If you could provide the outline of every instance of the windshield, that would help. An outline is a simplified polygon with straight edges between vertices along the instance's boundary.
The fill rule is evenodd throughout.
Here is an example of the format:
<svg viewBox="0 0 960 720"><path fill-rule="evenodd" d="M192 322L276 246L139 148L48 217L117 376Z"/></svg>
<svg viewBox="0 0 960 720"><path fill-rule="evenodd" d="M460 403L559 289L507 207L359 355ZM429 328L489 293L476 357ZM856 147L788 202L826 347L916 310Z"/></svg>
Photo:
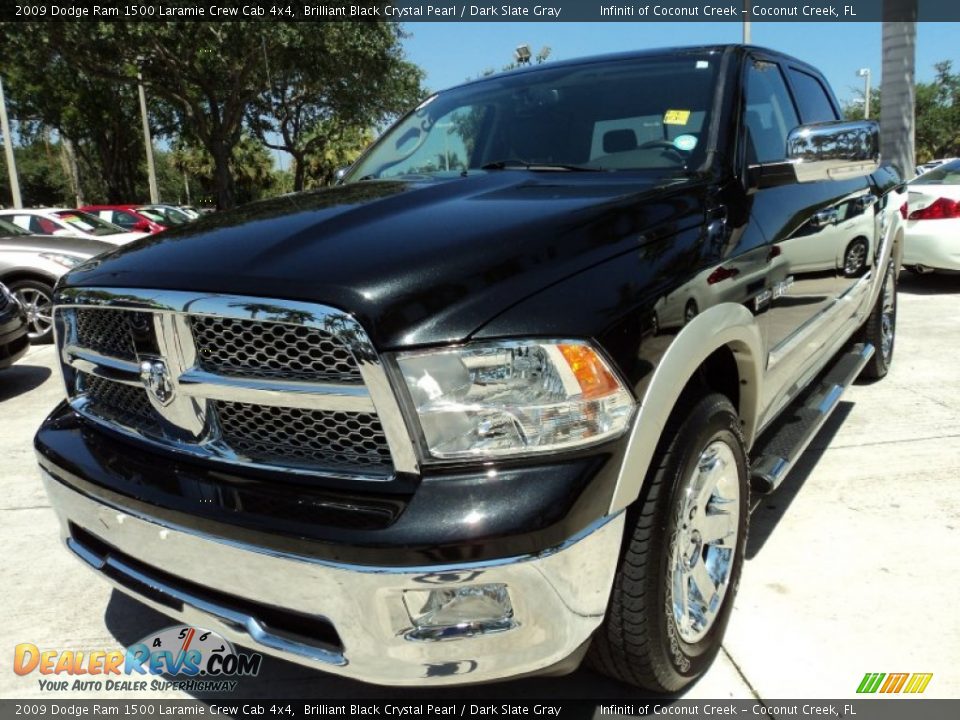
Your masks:
<svg viewBox="0 0 960 720"><path fill-rule="evenodd" d="M77 210L66 210L54 213L70 226L74 227L86 233L98 236L103 236L127 232L123 228L103 220L89 213Z"/></svg>
<svg viewBox="0 0 960 720"><path fill-rule="evenodd" d="M30 232L4 219L0 218L0 236L17 236L30 235Z"/></svg>
<svg viewBox="0 0 960 720"><path fill-rule="evenodd" d="M392 127L346 176L345 181L412 176L455 177L474 169L494 170L528 166L532 169L651 170L672 174L701 165L705 154L706 136L720 58L717 53L705 53L588 63L499 76L434 95Z"/></svg>
<svg viewBox="0 0 960 720"><path fill-rule="evenodd" d="M175 208L167 206L145 206L137 209L138 211L156 222L159 222L166 225L174 225L185 224L191 220L186 214Z"/></svg>
<svg viewBox="0 0 960 720"><path fill-rule="evenodd" d="M938 185L942 184L949 185L960 185L960 159L943 164L927 172L913 180L910 184L915 185Z"/></svg>

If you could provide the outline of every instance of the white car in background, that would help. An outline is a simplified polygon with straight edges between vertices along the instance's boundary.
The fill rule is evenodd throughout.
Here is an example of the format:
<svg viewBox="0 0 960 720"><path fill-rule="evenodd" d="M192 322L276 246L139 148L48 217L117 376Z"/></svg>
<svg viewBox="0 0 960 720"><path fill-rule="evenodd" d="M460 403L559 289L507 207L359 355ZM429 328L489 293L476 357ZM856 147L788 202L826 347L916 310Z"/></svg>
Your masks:
<svg viewBox="0 0 960 720"><path fill-rule="evenodd" d="M60 236L79 237L98 240L116 245L122 245L148 235L143 232L129 232L120 227L93 215L79 210L66 208L43 208L41 209L8 209L0 211L0 217L34 234Z"/></svg>
<svg viewBox="0 0 960 720"><path fill-rule="evenodd" d="M909 182L908 214L905 233L903 265L916 272L949 271L960 272L960 158L938 166Z"/></svg>

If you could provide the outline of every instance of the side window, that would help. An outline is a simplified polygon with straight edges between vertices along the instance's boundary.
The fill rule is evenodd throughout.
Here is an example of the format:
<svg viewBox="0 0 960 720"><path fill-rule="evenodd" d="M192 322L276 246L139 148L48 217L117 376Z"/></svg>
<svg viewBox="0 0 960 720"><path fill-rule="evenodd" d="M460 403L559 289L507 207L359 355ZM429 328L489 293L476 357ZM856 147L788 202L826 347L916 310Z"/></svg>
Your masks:
<svg viewBox="0 0 960 720"><path fill-rule="evenodd" d="M783 77L777 64L760 60L753 60L748 68L746 80L746 107L744 120L747 132L747 160L749 164L783 161L786 156L786 142L788 133L800 124Z"/></svg>
<svg viewBox="0 0 960 720"><path fill-rule="evenodd" d="M28 219L28 228L32 233L51 235L55 233L59 228L55 222L47 218L32 215L30 216L26 216Z"/></svg>
<svg viewBox="0 0 960 720"><path fill-rule="evenodd" d="M128 212L118 210L112 212L113 218L100 216L105 220L110 221L126 229L134 227L137 223L137 218Z"/></svg>
<svg viewBox="0 0 960 720"><path fill-rule="evenodd" d="M33 231L31 227L31 216L25 215L17 215L12 218L14 223L23 229Z"/></svg>
<svg viewBox="0 0 960 720"><path fill-rule="evenodd" d="M827 92L819 79L805 72L791 68L788 72L794 89L802 118L804 123L832 121L839 119Z"/></svg>

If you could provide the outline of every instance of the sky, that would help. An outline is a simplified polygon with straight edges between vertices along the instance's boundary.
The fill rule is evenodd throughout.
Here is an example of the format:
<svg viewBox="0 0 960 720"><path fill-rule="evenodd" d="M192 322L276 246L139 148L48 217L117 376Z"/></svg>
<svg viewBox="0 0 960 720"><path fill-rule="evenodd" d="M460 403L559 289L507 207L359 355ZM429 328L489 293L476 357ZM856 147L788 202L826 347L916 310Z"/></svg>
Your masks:
<svg viewBox="0 0 960 720"><path fill-rule="evenodd" d="M512 61L514 47L526 43L535 52L545 45L551 48L551 59L567 59L610 52L669 46L741 42L742 26L737 22L692 22L674 23L654 22L586 23L562 22L491 23L405 23L403 27L412 36L404 41L407 57L426 71L425 85L432 90L440 90L480 75L486 69L499 69ZM790 54L815 66L825 74L842 104L862 96L863 79L856 76L858 68L871 68L873 86L879 85L881 70L881 23L842 23L752 22L752 43ZM917 82L930 82L934 76L933 64L942 60L953 60L955 70L960 70L960 23L917 23Z"/></svg>

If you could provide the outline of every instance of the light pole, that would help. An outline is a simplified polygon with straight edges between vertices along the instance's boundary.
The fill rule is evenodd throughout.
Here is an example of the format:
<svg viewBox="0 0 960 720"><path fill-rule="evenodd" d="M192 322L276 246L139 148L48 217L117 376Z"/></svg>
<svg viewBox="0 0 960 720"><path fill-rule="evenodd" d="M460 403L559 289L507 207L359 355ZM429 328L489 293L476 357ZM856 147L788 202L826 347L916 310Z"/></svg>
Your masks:
<svg viewBox="0 0 960 720"><path fill-rule="evenodd" d="M0 80L0 125L2 125L2 129L5 153L8 170L12 198L13 208L22 208L22 203L17 173L13 146L6 109L5 98L3 94L2 80Z"/></svg>
<svg viewBox="0 0 960 720"><path fill-rule="evenodd" d="M751 0L744 0L743 5L743 44L751 44L751 23L750 19L751 5Z"/></svg>
<svg viewBox="0 0 960 720"><path fill-rule="evenodd" d="M142 75L140 67L140 62L138 61L137 73L139 97L147 162L148 179L150 198L151 204L157 204L159 201L159 197L154 162L152 143L148 119L145 92L142 80Z"/></svg>
<svg viewBox="0 0 960 720"><path fill-rule="evenodd" d="M861 68L856 73L858 77L863 77L865 85L864 92L864 119L868 119L870 114L871 75L871 72L869 68Z"/></svg>

